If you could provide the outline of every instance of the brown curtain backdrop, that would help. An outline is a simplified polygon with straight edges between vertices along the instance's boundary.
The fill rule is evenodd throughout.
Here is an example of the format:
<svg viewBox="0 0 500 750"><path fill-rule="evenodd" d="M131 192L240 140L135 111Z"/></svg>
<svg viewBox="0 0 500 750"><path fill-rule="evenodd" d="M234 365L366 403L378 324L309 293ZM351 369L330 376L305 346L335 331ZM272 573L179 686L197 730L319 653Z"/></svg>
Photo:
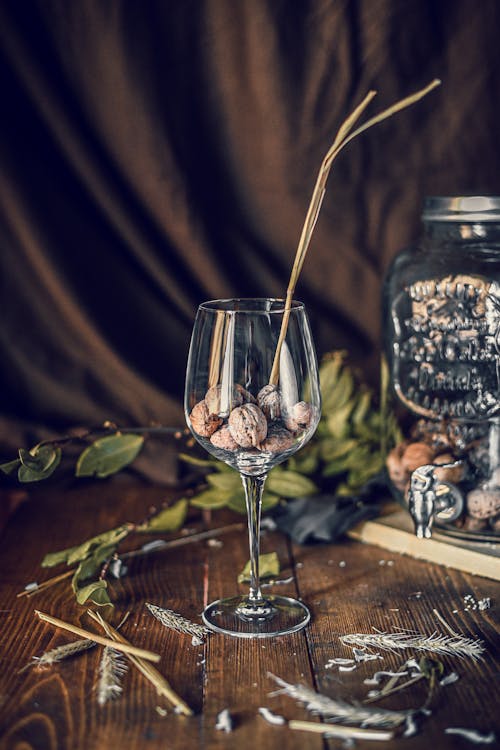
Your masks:
<svg viewBox="0 0 500 750"><path fill-rule="evenodd" d="M425 194L499 193L500 1L490 0L4 0L0 4L1 161L0 184L1 317L0 322L0 447L3 457L43 436L110 419L122 425L147 424L182 425L183 380L192 321L199 301L216 297L283 295L318 168L340 123L371 87L380 92L370 107L370 115L439 76L444 84L426 100L362 136L335 163L309 255L296 294L308 307L319 356L330 349L347 348L370 382L377 383L380 283L391 257L418 234L420 206ZM159 460L150 462L151 477L168 479L170 469Z"/></svg>

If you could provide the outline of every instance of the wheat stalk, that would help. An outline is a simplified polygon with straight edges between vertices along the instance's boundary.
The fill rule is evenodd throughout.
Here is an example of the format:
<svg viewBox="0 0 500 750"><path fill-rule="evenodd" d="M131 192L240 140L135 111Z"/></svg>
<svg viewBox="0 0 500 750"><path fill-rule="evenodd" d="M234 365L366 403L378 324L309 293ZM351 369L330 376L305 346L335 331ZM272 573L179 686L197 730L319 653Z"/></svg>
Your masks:
<svg viewBox="0 0 500 750"><path fill-rule="evenodd" d="M436 654L463 657L469 657L475 660L480 659L485 649L484 644L480 639L474 639L458 635L448 636L435 632L429 636L411 631L405 631L387 632L377 631L371 634L348 634L340 637L341 642L345 645L356 646L394 651L405 649L412 649L432 652Z"/></svg>
<svg viewBox="0 0 500 750"><path fill-rule="evenodd" d="M152 683L156 690L157 694L165 697L172 703L177 711L187 716L193 715L192 709L176 694L167 681L158 671L155 667L143 659L134 655L129 651L126 656L142 674ZM106 633L116 644L117 648L129 642L115 629L105 621L99 613L88 610L88 615L98 622Z"/></svg>
<svg viewBox="0 0 500 750"><path fill-rule="evenodd" d="M197 624L182 616L172 610L163 608L146 602L145 605L151 614L165 626L178 632L189 634L202 639L211 632L208 628L203 625Z"/></svg>
<svg viewBox="0 0 500 750"><path fill-rule="evenodd" d="M295 257L287 289L283 317L269 382L276 386L279 379L279 363L281 350L286 334L295 289L310 243L326 190L326 184L333 162L343 148L357 136L371 127L386 119L423 98L441 83L440 79L435 79L424 88L405 98L368 120L354 131L352 129L377 92L371 90L362 101L341 125L333 142L322 162L304 222Z"/></svg>
<svg viewBox="0 0 500 750"><path fill-rule="evenodd" d="M116 699L122 692L121 680L127 669L127 665L124 660L122 655L114 648L110 647L104 647L99 666L99 677L97 685L97 699L100 706L104 705L107 701Z"/></svg>
<svg viewBox="0 0 500 750"><path fill-rule="evenodd" d="M372 709L361 706L352 705L346 702L328 697L300 684L290 684L268 672L269 677L282 687L275 694L285 694L304 704L307 710L332 720L349 724L358 724L364 727L386 727L395 728L404 723L409 712L403 712L380 709Z"/></svg>
<svg viewBox="0 0 500 750"><path fill-rule="evenodd" d="M34 656L28 664L19 671L20 674L31 667L41 667L50 665L79 654L95 646L96 642L86 638L80 640L74 641L54 648L44 653L39 657Z"/></svg>

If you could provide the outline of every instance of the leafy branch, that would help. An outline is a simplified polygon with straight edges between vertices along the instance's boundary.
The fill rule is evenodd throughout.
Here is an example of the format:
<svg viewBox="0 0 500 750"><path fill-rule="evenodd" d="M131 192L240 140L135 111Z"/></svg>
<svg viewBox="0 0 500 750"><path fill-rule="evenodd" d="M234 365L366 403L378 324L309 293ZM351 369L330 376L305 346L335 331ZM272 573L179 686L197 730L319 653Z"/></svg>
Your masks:
<svg viewBox="0 0 500 750"><path fill-rule="evenodd" d="M170 507L163 509L150 518L139 523L127 523L88 539L79 545L47 554L42 561L42 567L49 568L65 564L72 569L72 588L78 603L82 605L91 602L99 606L113 606L108 591L107 576L110 562L116 554L120 544L133 533L145 534L158 533L166 533L179 530L184 524L188 509L188 499L182 498ZM63 576L57 576L52 582L62 580Z"/></svg>
<svg viewBox="0 0 500 750"><path fill-rule="evenodd" d="M320 365L320 384L323 404L321 419L315 435L308 445L282 465L275 467L269 475L263 501L263 511L269 510L281 502L298 497L312 496L320 492L342 495L356 494L363 485L383 468L384 458L380 434L388 429L397 434L397 424L378 409L373 393L347 364L345 352L337 351L326 356ZM48 554L41 564L46 568L66 564L69 570L41 584L38 590L70 577L77 602L83 605L89 601L101 606L112 605L108 590L108 574L110 566L124 540L134 533L163 533L178 530L184 523L189 505L199 509L211 510L225 508L245 514L245 503L243 487L237 472L216 459L201 459L193 452L179 454L180 459L205 471L204 479L196 494L189 499L183 498L170 508L164 509L140 523L126 523L97 535L74 547ZM179 438L183 433L177 429L161 427L121 429L108 422L97 430L98 437L78 455L74 474L78 477L107 477L130 465L140 453L148 433L170 433ZM88 441L97 431L90 430L79 436L67 436L51 441L44 441L30 450L20 449L18 458L0 466L5 474L16 474L20 482L36 482L50 477L60 464L63 446L72 441Z"/></svg>

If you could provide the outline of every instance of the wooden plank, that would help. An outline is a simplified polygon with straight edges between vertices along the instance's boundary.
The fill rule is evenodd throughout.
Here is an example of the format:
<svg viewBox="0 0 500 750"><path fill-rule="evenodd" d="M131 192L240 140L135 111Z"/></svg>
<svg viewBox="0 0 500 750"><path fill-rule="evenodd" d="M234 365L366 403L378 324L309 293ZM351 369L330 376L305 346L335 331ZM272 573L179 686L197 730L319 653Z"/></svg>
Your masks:
<svg viewBox="0 0 500 750"><path fill-rule="evenodd" d="M467 608L466 595L494 600L497 590L495 583L348 540L338 544L291 548L284 536L264 533L261 551L277 551L282 567L281 577L294 576L292 584L276 587L278 593L302 596L313 612L313 621L305 631L275 639L253 641L212 634L204 646L192 646L191 637L167 630L147 612L145 601L170 608L199 623L204 601L236 593L236 578L249 556L246 530L224 534L221 547L201 542L128 559L128 576L111 584L117 619L128 610L132 611L122 634L134 644L161 654L159 669L196 714L189 718L176 715L135 669L126 673L122 698L101 708L95 698L95 678L99 657L99 647L69 661L44 669L18 672L32 656L73 639L33 617L35 607L88 628L94 625L75 603L66 581L31 598L15 598L24 585L45 575L38 565L45 553L70 545L129 520L138 521L167 496L164 489L115 482L83 483L69 489L34 491L29 504L20 507L2 535L0 549L0 749L31 747L64 750L101 750L123 746L131 750L172 748L236 746L244 750L279 748L313 750L337 744L323 741L321 737L267 724L257 713L261 705L289 719L310 719L305 710L285 695L270 696L275 687L268 671L291 683L302 683L347 700L362 700L368 689L362 681L379 667L397 668L402 657L385 652L383 661L361 664L355 672L345 674L326 666L331 657L352 655L350 650L339 643L340 634L403 627L430 632L441 627L432 611L435 607L456 631L484 638L488 656L478 663L445 659L445 666L460 673L459 682L444 689L439 703L417 737L407 741L410 748L427 748L429 741L446 750L455 746L456 738L443 735L444 726L465 726L486 732L499 726L492 704L498 670L498 635L493 608L482 611ZM424 693L417 687L387 701L392 708L421 704ZM215 729L216 715L226 707L233 715L237 726L231 736ZM217 511L211 525L238 520ZM188 524L202 529L199 515ZM373 747L366 741L357 741L357 748ZM142 537L131 542L134 547L146 541ZM399 741L383 744L390 750Z"/></svg>
<svg viewBox="0 0 500 750"><path fill-rule="evenodd" d="M404 660L419 652L392 653L380 650L382 660L361 663L354 672L341 672L338 667L327 667L328 661L337 657L352 658L352 649L341 644L340 636L350 633L372 633L374 628L384 631L404 628L430 634L444 629L432 610L437 610L456 632L483 639L487 649L485 658L480 662L454 657L441 657L447 672L455 671L461 676L458 682L443 689L438 705L410 746L428 747L429 741L442 750L456 748L457 738L443 733L447 726L469 727L486 732L495 729L499 737L499 718L492 713L492 699L498 667L498 628L491 608L483 611L468 609L464 597L471 594L476 600L497 595L499 590L493 581L475 578L443 567L429 565L398 554L388 554L373 546L348 541L335 545L321 545L309 547L305 555L303 548L295 547L293 552L303 560L303 567L297 571L298 587L315 615L307 633L309 651L318 689L328 695L352 702L363 700L370 688L362 682L380 669L396 670ZM424 702L425 692L422 683L385 700L380 706L398 709L416 707ZM390 750L399 746L399 739L383 744ZM369 747L368 743L359 742L359 747Z"/></svg>

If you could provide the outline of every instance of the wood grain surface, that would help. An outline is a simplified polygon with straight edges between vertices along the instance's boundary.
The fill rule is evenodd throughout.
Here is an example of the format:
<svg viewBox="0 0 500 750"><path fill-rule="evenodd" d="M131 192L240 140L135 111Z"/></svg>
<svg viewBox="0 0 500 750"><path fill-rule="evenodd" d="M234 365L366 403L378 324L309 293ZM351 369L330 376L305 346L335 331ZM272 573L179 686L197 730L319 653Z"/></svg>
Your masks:
<svg viewBox="0 0 500 750"><path fill-rule="evenodd" d="M263 533L262 552L277 551L281 565L281 578L293 577L292 583L279 586L279 593L301 596L312 612L312 622L305 630L289 636L254 641L212 634L202 646L193 645L190 636L168 630L147 612L145 601L167 607L199 623L205 601L237 592L236 577L248 559L247 533L243 528L220 536L221 547L203 541L128 559L128 575L109 584L115 606L114 623L127 611L131 612L121 632L134 645L162 654L158 669L193 710L194 717L179 716L134 667L130 667L123 680L123 693L117 700L100 707L95 691L101 645L50 667L21 669L35 656L76 638L37 619L35 608L96 632L97 626L75 602L67 580L33 596L16 597L30 581L42 581L58 572L39 568L45 553L72 545L125 521L138 521L169 496L163 488L147 486L123 477L99 483L84 481L68 488L35 488L3 529L0 551L0 750L73 750L217 748L311 750L342 747L342 741L268 724L257 712L261 705L287 718L320 721L286 695L276 693L271 673L291 683L301 683L348 702L362 702L370 688L362 682L378 669L395 670L414 652L381 652L382 660L362 663L351 673L326 665L334 657L352 657L352 650L340 642L341 634L405 628L429 634L444 629L433 610L437 610L457 633L483 639L487 651L481 661L442 656L445 672L456 671L461 679L439 691L431 715L424 720L417 735L374 744L386 748L456 748L472 746L466 739L444 733L447 726L500 734L498 715L498 583L348 540L333 545L295 546L279 533ZM381 707L398 709L422 706L426 693L423 681L382 701ZM218 712L228 707L235 724L231 734L215 729ZM234 523L240 517L217 511L208 524L214 526ZM468 608L467 594L477 601L490 597L491 607L483 610ZM206 522L194 511L187 524L192 530L206 529ZM138 547L150 538L133 538L128 547ZM356 748L374 747L372 742L356 740Z"/></svg>

